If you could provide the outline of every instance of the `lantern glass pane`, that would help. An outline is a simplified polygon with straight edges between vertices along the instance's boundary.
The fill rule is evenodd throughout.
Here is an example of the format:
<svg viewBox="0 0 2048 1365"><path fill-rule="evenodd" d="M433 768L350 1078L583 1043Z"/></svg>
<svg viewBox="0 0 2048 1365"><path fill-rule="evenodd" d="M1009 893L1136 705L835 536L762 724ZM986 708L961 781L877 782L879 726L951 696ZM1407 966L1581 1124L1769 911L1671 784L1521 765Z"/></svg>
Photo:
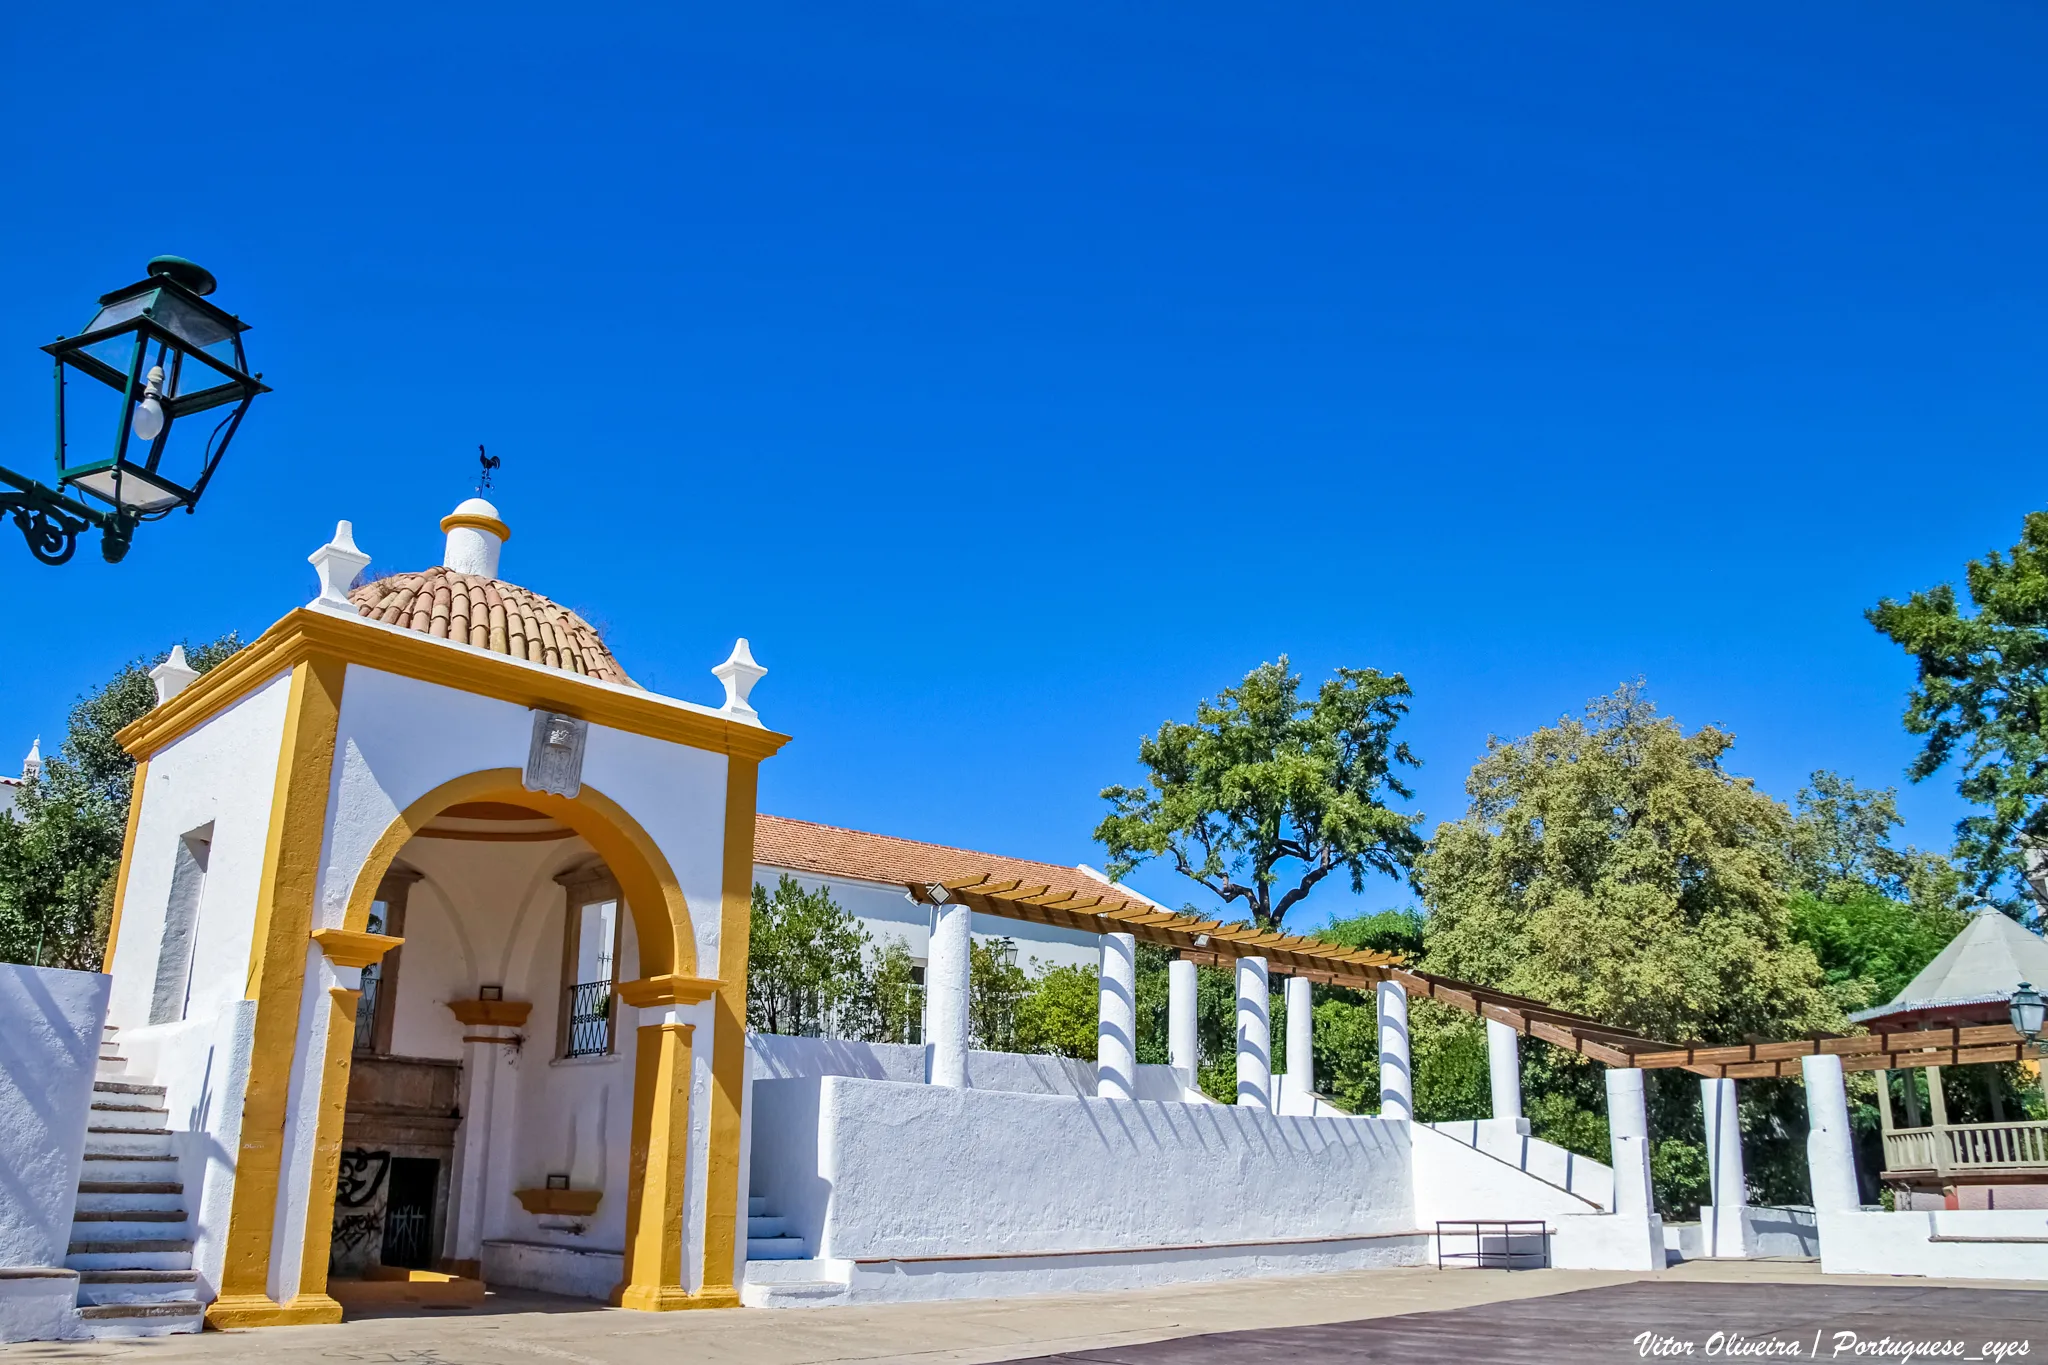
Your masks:
<svg viewBox="0 0 2048 1365"><path fill-rule="evenodd" d="M148 308L156 296L156 291L150 290L103 306L83 331L89 333L131 320Z"/></svg>
<svg viewBox="0 0 2048 1365"><path fill-rule="evenodd" d="M126 376L133 356L136 338L135 332L124 332L82 348L82 352L95 358L122 375ZM146 362L143 369L145 375L148 367Z"/></svg>
<svg viewBox="0 0 2048 1365"><path fill-rule="evenodd" d="M151 318L194 349L207 349L231 337L232 330L211 314L194 306L170 291L166 290L159 293L151 313Z"/></svg>
<svg viewBox="0 0 2048 1365"><path fill-rule="evenodd" d="M178 506L185 500L183 494L153 479L133 465L124 465L119 483L119 505L140 512L150 512ZM75 478L73 485L111 503L116 501L116 483L114 469L108 468Z"/></svg>

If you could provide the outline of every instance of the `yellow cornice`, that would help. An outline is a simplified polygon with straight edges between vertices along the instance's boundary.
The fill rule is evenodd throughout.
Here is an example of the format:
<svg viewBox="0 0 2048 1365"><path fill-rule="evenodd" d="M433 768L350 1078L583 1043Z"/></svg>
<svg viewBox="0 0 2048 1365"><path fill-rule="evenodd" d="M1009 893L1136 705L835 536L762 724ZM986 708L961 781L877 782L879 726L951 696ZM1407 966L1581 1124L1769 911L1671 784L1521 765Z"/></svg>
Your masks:
<svg viewBox="0 0 2048 1365"><path fill-rule="evenodd" d="M312 932L311 937L319 946L329 961L338 967L363 968L378 962L391 950L401 946L404 940L399 937L335 928L323 928Z"/></svg>
<svg viewBox="0 0 2048 1365"><path fill-rule="evenodd" d="M440 526L444 533L459 527L469 527L488 531L502 541L509 541L510 535L509 527L499 519L475 513L452 513L442 519Z"/></svg>
<svg viewBox="0 0 2048 1365"><path fill-rule="evenodd" d="M695 748L758 760L776 753L790 737L638 691L598 682L574 674L392 626L312 608L299 608L173 697L117 733L118 740L133 757L145 759L310 657L326 657L532 708L557 711L618 730Z"/></svg>
<svg viewBox="0 0 2048 1365"><path fill-rule="evenodd" d="M690 977L677 974L669 974L620 982L616 986L619 997L627 1004L636 1008L646 1008L664 1005L680 1005L695 1004L710 998L716 993L722 983L715 979Z"/></svg>

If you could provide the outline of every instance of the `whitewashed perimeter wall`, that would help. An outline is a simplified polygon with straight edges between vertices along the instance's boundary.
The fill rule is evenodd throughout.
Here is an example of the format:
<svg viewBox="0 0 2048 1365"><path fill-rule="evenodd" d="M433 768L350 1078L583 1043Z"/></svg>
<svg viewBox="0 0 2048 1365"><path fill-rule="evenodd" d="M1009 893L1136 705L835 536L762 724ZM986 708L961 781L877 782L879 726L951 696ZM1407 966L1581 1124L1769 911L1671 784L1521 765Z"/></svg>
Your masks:
<svg viewBox="0 0 2048 1365"><path fill-rule="evenodd" d="M1406 1123L1367 1119L1284 1118L1228 1106L1098 1100L823 1077L754 1083L752 1186L820 1258L991 1257L1032 1252L1184 1247L1191 1244L1404 1233L1414 1229Z"/></svg>
<svg viewBox="0 0 2048 1365"><path fill-rule="evenodd" d="M104 975L0 963L0 1269L63 1266L81 1169L102 1025L106 1015L110 979Z"/></svg>
<svg viewBox="0 0 2048 1365"><path fill-rule="evenodd" d="M351 664L345 681L316 894L315 927L340 927L351 890L375 842L407 806L446 781L474 771L523 767L530 743L533 715L525 708ZM587 734L583 782L616 802L637 821L666 857L688 904L697 946L697 975L718 976L726 757L593 725ZM272 1293L286 1293L298 1280L318 1110L316 1081L325 1060L324 1006L329 988L344 982L309 943L271 1270ZM693 1290L701 1282L714 1019L706 1003L674 1011L677 1020L695 1026L690 1145L685 1216L685 1279Z"/></svg>
<svg viewBox="0 0 2048 1365"><path fill-rule="evenodd" d="M1828 1274L1860 1274L2048 1281L2048 1210L1948 1210L1901 1212L1819 1212L1821 1269Z"/></svg>
<svg viewBox="0 0 2048 1365"><path fill-rule="evenodd" d="M114 958L107 968L115 979L108 1020L127 1034L148 1024L173 875L183 837L211 823L212 840L198 907L186 1020L210 1020L244 995L289 692L289 676L283 674L151 757L142 797Z"/></svg>
<svg viewBox="0 0 2048 1365"><path fill-rule="evenodd" d="M927 959L932 907L912 902L903 886L844 877L828 877L758 863L754 870L756 882L772 891L780 877L787 874L808 890L828 889L837 904L857 919L878 946L899 941L915 960ZM971 916L972 939L983 944L1003 937L1016 942L1018 963L1034 975L1049 967L1098 965L1100 935L976 913Z"/></svg>
<svg viewBox="0 0 2048 1365"><path fill-rule="evenodd" d="M923 1083L929 1076L929 1046L910 1044L885 1044L756 1033L749 1033L750 1075L760 1081L832 1075L907 1083ZM1094 1097L1096 1090L1096 1065L1092 1062L1055 1056L972 1050L969 1054L969 1078L972 1088L1010 1093ZM1207 1103L1206 1097L1183 1090L1180 1075L1169 1066L1148 1064L1137 1067L1137 1099L1157 1101Z"/></svg>

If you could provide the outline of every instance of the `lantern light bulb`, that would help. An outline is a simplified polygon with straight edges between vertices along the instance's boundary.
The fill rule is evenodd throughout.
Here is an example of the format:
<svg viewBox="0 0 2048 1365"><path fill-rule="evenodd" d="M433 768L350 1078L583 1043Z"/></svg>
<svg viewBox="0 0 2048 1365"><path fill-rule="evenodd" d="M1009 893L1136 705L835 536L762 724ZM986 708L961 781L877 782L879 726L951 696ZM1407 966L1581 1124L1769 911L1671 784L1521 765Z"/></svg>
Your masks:
<svg viewBox="0 0 2048 1365"><path fill-rule="evenodd" d="M165 374L160 366L155 366L149 371L144 397L135 412L132 422L133 433L138 440L153 442L163 430L165 416L160 396Z"/></svg>

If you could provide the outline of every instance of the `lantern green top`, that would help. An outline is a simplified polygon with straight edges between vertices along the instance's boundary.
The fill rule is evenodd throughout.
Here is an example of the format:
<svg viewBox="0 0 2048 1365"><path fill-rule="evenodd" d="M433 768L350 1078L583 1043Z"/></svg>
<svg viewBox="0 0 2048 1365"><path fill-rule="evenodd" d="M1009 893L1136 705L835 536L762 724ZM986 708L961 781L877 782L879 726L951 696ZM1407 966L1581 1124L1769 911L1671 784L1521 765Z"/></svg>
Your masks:
<svg viewBox="0 0 2048 1365"><path fill-rule="evenodd" d="M217 281L209 271L188 259L173 255L160 255L151 259L146 265L146 274L151 277L164 276L196 295L203 296L211 294L217 287Z"/></svg>

